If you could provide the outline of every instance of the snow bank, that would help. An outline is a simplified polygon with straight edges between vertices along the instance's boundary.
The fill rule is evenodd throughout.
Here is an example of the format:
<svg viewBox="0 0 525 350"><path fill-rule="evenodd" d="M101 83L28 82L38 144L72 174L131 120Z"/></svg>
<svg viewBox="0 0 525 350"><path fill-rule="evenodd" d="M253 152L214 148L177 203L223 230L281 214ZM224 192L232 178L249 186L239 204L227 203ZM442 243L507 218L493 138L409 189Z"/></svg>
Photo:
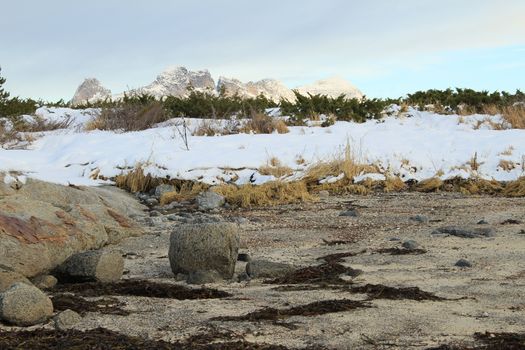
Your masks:
<svg viewBox="0 0 525 350"><path fill-rule="evenodd" d="M262 176L256 171L260 166L266 164L270 158L277 157L281 163L295 170L294 178L300 177L308 165L323 160L329 160L342 155L347 144L351 147L352 153L363 162L377 164L383 173L398 175L405 179L419 180L439 175L444 179L456 176L467 177L475 174L483 178L507 181L523 176L525 149L525 130L492 130L489 121L500 122L501 117L477 115L466 117L451 115L446 116L411 110L408 117L388 117L380 121L369 121L365 123L338 122L329 127L291 127L288 134L255 135L247 134L208 137L189 136L189 152L175 129L169 122L153 129L138 132L122 133L102 131L81 132L81 128L91 117L93 110L80 111L48 108L38 110L43 118L62 118L69 114L75 125L72 129L46 133L25 150L0 150L0 171L18 171L30 177L62 184L95 185L105 182L89 178L95 173L109 178L131 169L138 163L146 164L146 170L156 176L196 180L212 184L233 180L239 183L261 183L275 179L271 176ZM514 169L506 171L499 167L501 159L516 164ZM479 167L476 172L467 164L475 156ZM189 120L192 125L198 125L200 120ZM304 159L307 163L299 165L297 159Z"/></svg>

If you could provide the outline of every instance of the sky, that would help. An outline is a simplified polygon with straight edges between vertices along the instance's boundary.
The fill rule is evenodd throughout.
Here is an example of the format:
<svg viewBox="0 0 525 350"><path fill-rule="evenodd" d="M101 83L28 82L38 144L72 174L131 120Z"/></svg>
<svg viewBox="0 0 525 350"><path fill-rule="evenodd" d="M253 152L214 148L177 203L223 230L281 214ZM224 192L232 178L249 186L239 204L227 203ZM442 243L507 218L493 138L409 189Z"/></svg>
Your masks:
<svg viewBox="0 0 525 350"><path fill-rule="evenodd" d="M370 97L398 97L414 91L431 88L466 87L482 90L525 90L525 0L357 0L272 0L258 1L236 0L95 0L83 1L61 0L0 0L0 57L1 75L7 79L6 88L12 95L50 100L70 99L84 78L95 77L115 93L148 84L168 66L184 66L193 70L208 69L215 79L221 76L234 77L243 81L278 78L291 88L331 76L339 76L349 80Z"/></svg>

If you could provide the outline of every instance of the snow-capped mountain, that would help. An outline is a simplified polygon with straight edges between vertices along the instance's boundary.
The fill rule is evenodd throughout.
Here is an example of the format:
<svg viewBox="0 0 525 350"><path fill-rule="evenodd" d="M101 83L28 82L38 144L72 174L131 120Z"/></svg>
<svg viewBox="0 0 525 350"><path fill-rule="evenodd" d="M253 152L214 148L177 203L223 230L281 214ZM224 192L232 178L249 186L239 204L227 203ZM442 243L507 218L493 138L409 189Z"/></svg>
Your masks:
<svg viewBox="0 0 525 350"><path fill-rule="evenodd" d="M86 78L80 85L77 89L71 101L72 105L77 105L88 102L93 102L106 99L112 97L111 90L103 87L99 80L95 78Z"/></svg>
<svg viewBox="0 0 525 350"><path fill-rule="evenodd" d="M183 97L188 95L191 88L197 91L210 92L215 92L215 83L208 70L191 71L184 67L170 67L157 76L155 80L149 85L130 91L130 93L144 93L152 95L157 98L161 98L167 96L172 96Z"/></svg>
<svg viewBox="0 0 525 350"><path fill-rule="evenodd" d="M287 87L280 81L272 79L266 79L255 82L242 83L241 81L233 78L220 77L218 82L217 89L219 92L223 92L227 96L238 95L244 97L255 97L262 94L267 98L276 102L278 102L282 99L293 101L295 100L295 96L292 90Z"/></svg>
<svg viewBox="0 0 525 350"><path fill-rule="evenodd" d="M362 92L356 87L346 80L340 77L333 77L317 81L312 84L302 86L297 88L297 91L303 95L307 95L309 93L313 95L318 95L316 94L325 95L335 98L339 97L340 95L344 95L349 99L353 98L362 99L364 96Z"/></svg>
<svg viewBox="0 0 525 350"><path fill-rule="evenodd" d="M126 94L149 94L159 98L170 96L184 97L188 95L191 89L198 91L214 94L223 93L227 96L238 95L244 97L255 97L261 94L277 103L283 99L293 102L296 98L294 92L280 81L272 79L265 79L258 81L244 83L237 79L233 78L220 77L217 86L208 70L192 71L184 67L171 67L159 74L153 82L145 86L130 90ZM343 94L348 98L356 98L361 99L363 95L360 90L344 79L337 77L317 81L312 84L298 87L297 91L303 95L312 94L327 95L331 97L337 97ZM91 78L85 80L78 88L72 100L73 105L88 101L92 102L110 97L117 99L124 97L124 93L112 95L110 90L103 87L97 79Z"/></svg>

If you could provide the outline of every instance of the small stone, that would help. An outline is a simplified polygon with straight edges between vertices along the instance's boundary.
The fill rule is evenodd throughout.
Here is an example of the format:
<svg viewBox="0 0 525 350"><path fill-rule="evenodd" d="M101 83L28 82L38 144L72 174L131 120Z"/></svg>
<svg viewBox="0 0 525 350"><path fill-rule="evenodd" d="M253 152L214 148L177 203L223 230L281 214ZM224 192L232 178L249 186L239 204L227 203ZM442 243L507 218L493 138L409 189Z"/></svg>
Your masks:
<svg viewBox="0 0 525 350"><path fill-rule="evenodd" d="M477 222L478 225L487 225L490 223L483 219Z"/></svg>
<svg viewBox="0 0 525 350"><path fill-rule="evenodd" d="M402 247L409 250L413 250L418 248L419 246L419 245L416 241L412 240L407 240L402 243Z"/></svg>
<svg viewBox="0 0 525 350"><path fill-rule="evenodd" d="M223 280L221 276L217 271L213 270L208 271L198 270L199 271L194 271L189 273L186 280L188 284L199 284L215 283Z"/></svg>
<svg viewBox="0 0 525 350"><path fill-rule="evenodd" d="M393 237L388 240L392 242L397 241L401 241L401 239L397 237Z"/></svg>
<svg viewBox="0 0 525 350"><path fill-rule="evenodd" d="M196 198L196 203L199 210L205 211L210 210L217 209L224 205L225 199L223 196L211 191L201 192Z"/></svg>
<svg viewBox="0 0 525 350"><path fill-rule="evenodd" d="M463 238L474 238L487 237L491 237L495 236L495 231L491 228L467 228L452 226L448 226L446 227L442 227L437 229L432 232L433 235L446 234Z"/></svg>
<svg viewBox="0 0 525 350"><path fill-rule="evenodd" d="M119 280L122 276L124 267L124 259L120 253L98 250L94 251L88 251L75 254L68 259L56 269L59 279L67 281L78 281L82 282L87 281L112 282Z"/></svg>
<svg viewBox="0 0 525 350"><path fill-rule="evenodd" d="M57 278L51 275L42 275L36 277L32 279L32 283L37 287L40 289L50 289L56 286L57 282L58 282Z"/></svg>
<svg viewBox="0 0 525 350"><path fill-rule="evenodd" d="M52 316L53 312L53 304L49 297L36 287L22 282L14 283L9 289L0 294L0 319L12 324L19 326L29 326L44 322Z"/></svg>
<svg viewBox="0 0 525 350"><path fill-rule="evenodd" d="M159 211L155 210L151 210L153 211L149 211L151 212L149 213L150 217L160 217L162 215Z"/></svg>
<svg viewBox="0 0 525 350"><path fill-rule="evenodd" d="M0 269L0 293L4 292L5 291L10 288L13 284L20 282L25 283L31 286L31 282L25 277L17 272Z"/></svg>
<svg viewBox="0 0 525 350"><path fill-rule="evenodd" d="M77 313L76 312L69 309L67 309L59 313L54 317L53 316L54 325L57 330L66 330L71 328L77 324L82 320L82 317Z"/></svg>
<svg viewBox="0 0 525 350"><path fill-rule="evenodd" d="M157 226L162 226L164 222L163 217L148 217L145 219L145 223L148 225L152 227Z"/></svg>
<svg viewBox="0 0 525 350"><path fill-rule="evenodd" d="M247 253L239 253L237 259L237 261L245 262L249 262L251 259L249 254Z"/></svg>
<svg viewBox="0 0 525 350"><path fill-rule="evenodd" d="M151 206L155 206L159 204L159 201L155 198L149 198L145 201L146 205L153 207Z"/></svg>
<svg viewBox="0 0 525 350"><path fill-rule="evenodd" d="M295 266L289 264L283 263L274 262L265 260L251 260L246 266L246 273L252 278L277 278L282 277L296 269Z"/></svg>
<svg viewBox="0 0 525 350"><path fill-rule="evenodd" d="M245 272L241 272L243 273L240 273L237 277L238 282L246 282L251 280L251 277Z"/></svg>
<svg viewBox="0 0 525 350"><path fill-rule="evenodd" d="M421 215L410 216L410 220L420 223L427 223L429 222L429 218L427 216Z"/></svg>
<svg viewBox="0 0 525 350"><path fill-rule="evenodd" d="M459 259L455 264L455 266L460 267L472 267L472 265L468 260L464 259Z"/></svg>
<svg viewBox="0 0 525 350"><path fill-rule="evenodd" d="M356 217L358 216L358 212L355 210L346 210L348 211L344 211L340 212L339 216L350 217Z"/></svg>

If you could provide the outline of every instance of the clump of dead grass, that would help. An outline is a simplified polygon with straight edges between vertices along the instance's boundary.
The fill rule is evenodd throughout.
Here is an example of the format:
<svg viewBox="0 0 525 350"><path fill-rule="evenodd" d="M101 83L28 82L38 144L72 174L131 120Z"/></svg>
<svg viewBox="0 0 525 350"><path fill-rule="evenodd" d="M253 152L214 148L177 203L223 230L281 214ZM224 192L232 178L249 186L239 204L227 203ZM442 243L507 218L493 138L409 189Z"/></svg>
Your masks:
<svg viewBox="0 0 525 350"><path fill-rule="evenodd" d="M510 197L525 197L525 176L522 176L516 180L508 183L503 192L504 195Z"/></svg>
<svg viewBox="0 0 525 350"><path fill-rule="evenodd" d="M238 186L230 184L215 186L211 190L225 197L226 201L230 204L244 208L259 206L270 206L274 205L295 203L305 201L310 201L316 199L308 191L306 184L303 182L290 182L275 181L257 185L253 185L249 184Z"/></svg>
<svg viewBox="0 0 525 350"><path fill-rule="evenodd" d="M145 130L151 128L156 124L160 123L166 120L167 116L161 101L153 101L145 105L134 103L128 103L115 107L103 108L99 115L86 124L85 129L88 131L97 129L100 130L119 130L127 132Z"/></svg>
<svg viewBox="0 0 525 350"><path fill-rule="evenodd" d="M415 185L415 190L419 192L425 192L425 193L438 191L443 185L444 183L441 179L437 177L433 177L433 178L426 179L419 182Z"/></svg>
<svg viewBox="0 0 525 350"><path fill-rule="evenodd" d="M280 134L284 134L289 132L288 126L286 124L283 120L274 118L262 113L253 114L250 120L240 128L241 133L242 132L248 133L252 132L258 134L270 134L276 132Z"/></svg>
<svg viewBox="0 0 525 350"><path fill-rule="evenodd" d="M138 192L146 192L151 189L161 184L162 180L158 178L151 176L151 174L145 174L144 171L145 164L139 163L130 172L116 176L115 181L117 187L125 189L133 193Z"/></svg>
<svg viewBox="0 0 525 350"><path fill-rule="evenodd" d="M502 107L494 105L490 105L488 106L484 106L483 111L484 114L496 115L497 114L501 115L504 120L508 125L508 127L515 129L525 129L525 106L521 105L510 106L506 106Z"/></svg>
<svg viewBox="0 0 525 350"><path fill-rule="evenodd" d="M364 163L361 158L351 147L348 141L343 154L339 155L328 161L320 161L309 166L303 179L308 184L317 184L321 180L330 177L337 177L344 173L344 178L352 181L354 177L366 173L374 173L379 172L378 166Z"/></svg>
<svg viewBox="0 0 525 350"><path fill-rule="evenodd" d="M387 176L386 179L383 184L384 186L383 191L388 193L393 192L400 192L407 189L408 186L405 183L402 179L397 176Z"/></svg>
<svg viewBox="0 0 525 350"><path fill-rule="evenodd" d="M293 170L290 167L283 165L279 159L273 156L267 163L266 165L260 167L258 170L261 175L271 175L277 178L281 178L293 174Z"/></svg>
<svg viewBox="0 0 525 350"><path fill-rule="evenodd" d="M183 201L187 201L193 199L200 193L209 189L209 185L199 182L188 181L184 181L179 184L179 186L176 186L176 190L162 194L160 198L160 204L165 205L175 201L179 202Z"/></svg>

